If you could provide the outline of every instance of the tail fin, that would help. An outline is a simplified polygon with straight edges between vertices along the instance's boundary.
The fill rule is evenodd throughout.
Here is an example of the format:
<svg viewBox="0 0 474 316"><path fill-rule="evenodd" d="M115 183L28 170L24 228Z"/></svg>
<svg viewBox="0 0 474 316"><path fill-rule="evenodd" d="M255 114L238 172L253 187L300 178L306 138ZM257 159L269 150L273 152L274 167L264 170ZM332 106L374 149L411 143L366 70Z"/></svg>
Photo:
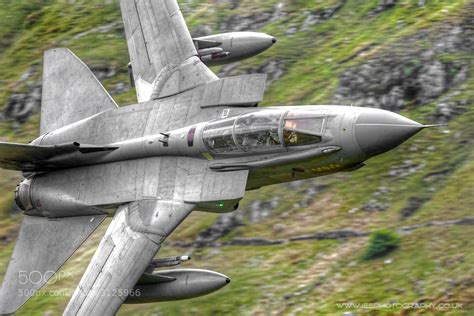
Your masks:
<svg viewBox="0 0 474 316"><path fill-rule="evenodd" d="M117 108L117 105L87 66L76 56L69 50L65 48L60 48L46 51L44 57L43 89L42 94L41 117L41 135L107 110Z"/></svg>

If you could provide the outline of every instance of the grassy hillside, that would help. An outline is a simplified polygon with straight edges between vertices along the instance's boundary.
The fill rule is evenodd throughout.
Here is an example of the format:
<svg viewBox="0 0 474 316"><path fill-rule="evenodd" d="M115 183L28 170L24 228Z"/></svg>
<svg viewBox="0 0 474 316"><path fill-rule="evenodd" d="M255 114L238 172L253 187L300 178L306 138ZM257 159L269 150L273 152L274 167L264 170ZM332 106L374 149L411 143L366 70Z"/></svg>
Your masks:
<svg viewBox="0 0 474 316"><path fill-rule="evenodd" d="M120 315L309 315L354 313L371 315L444 314L457 315L474 313L474 243L473 239L474 171L474 44L474 2L466 0L399 0L392 6L382 6L378 0L318 0L212 1L182 0L180 4L192 32L234 30L257 28L278 38L278 43L264 54L232 66L214 68L216 73L232 74L268 71L274 80L268 88L263 105L350 103L365 102L370 99L387 100L391 92L378 90L387 83L383 80L371 85L360 84L361 95L337 93L346 89L345 78L355 78L369 68L373 76L404 79L394 85L406 88L400 96L397 110L406 116L423 123L448 122L447 128L425 130L398 149L370 160L366 167L352 173L344 173L302 182L272 186L249 192L232 219L238 223L217 239L201 247L194 243L196 236L221 219L215 214L193 213L167 241L159 256L192 254L193 260L184 266L215 270L233 278L229 286L211 295L187 301L125 306L120 311ZM128 55L116 1L54 0L13 1L0 0L0 105L9 105L14 94L27 94L41 79L42 51L54 47L67 46L102 76L103 83L120 105L135 103L135 91L126 88ZM14 187L21 177L18 173L0 170L0 271L5 271L21 218L12 201ZM62 269L64 277L46 289L74 289L106 228L106 222ZM26 119L18 121L6 115L0 122L1 140L26 142L38 136L39 116L37 107ZM386 227L399 233L402 241L396 250L378 259L362 260L371 232ZM35 296L19 311L21 315L57 315L65 308L69 296ZM445 70L445 86L440 92L429 94L423 87L425 66L440 62ZM459 303L463 308L409 308L411 303ZM347 303L402 303L391 308L364 308L341 305ZM238 241L259 237L276 243L272 245L250 245ZM416 76L422 86L405 84Z"/></svg>

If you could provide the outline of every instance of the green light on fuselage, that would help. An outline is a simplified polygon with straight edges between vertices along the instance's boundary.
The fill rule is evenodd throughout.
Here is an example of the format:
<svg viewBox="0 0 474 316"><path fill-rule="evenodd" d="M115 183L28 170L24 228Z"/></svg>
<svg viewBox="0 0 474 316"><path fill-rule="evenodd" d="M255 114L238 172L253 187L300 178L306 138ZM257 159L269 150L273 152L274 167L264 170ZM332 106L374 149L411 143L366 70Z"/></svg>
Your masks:
<svg viewBox="0 0 474 316"><path fill-rule="evenodd" d="M225 206L223 202L219 203L218 202L217 206L222 208L223 207Z"/></svg>

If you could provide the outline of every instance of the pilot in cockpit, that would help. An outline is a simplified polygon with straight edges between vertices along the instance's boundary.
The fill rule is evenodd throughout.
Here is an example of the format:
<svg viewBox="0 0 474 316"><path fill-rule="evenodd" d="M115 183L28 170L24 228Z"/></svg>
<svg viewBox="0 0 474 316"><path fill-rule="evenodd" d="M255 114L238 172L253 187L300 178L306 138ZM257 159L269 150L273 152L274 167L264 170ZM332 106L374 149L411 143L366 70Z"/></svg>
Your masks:
<svg viewBox="0 0 474 316"><path fill-rule="evenodd" d="M298 136L296 132L297 131L292 131L298 127L297 120L285 120L284 137L285 144L290 145L296 145L298 142Z"/></svg>

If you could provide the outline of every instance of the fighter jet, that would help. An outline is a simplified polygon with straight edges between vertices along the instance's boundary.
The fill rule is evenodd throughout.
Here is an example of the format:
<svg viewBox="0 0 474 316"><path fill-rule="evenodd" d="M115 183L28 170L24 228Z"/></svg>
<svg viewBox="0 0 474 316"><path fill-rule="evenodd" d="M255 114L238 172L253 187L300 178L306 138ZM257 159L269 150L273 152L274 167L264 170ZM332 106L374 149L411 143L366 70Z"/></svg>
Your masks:
<svg viewBox="0 0 474 316"><path fill-rule="evenodd" d="M108 215L113 218L65 311L64 315L112 315L125 303L155 302L188 298L206 294L225 286L231 279L217 272L190 269L156 270L188 261L188 257L154 259L163 242L192 211L229 212L236 210L246 191L273 184L311 178L361 168L367 159L393 149L427 126L393 113L378 109L334 105L271 107L259 108L265 89L266 75L258 74L219 78L202 61L198 50L220 47L219 40L207 39L192 40L176 0L120 0L138 104L119 107L83 62L65 47L45 52L40 129L40 136L29 144L0 143L0 164L2 168L22 171L25 178L15 190L15 201L25 214L0 293L0 314L13 313L46 283Z"/></svg>

